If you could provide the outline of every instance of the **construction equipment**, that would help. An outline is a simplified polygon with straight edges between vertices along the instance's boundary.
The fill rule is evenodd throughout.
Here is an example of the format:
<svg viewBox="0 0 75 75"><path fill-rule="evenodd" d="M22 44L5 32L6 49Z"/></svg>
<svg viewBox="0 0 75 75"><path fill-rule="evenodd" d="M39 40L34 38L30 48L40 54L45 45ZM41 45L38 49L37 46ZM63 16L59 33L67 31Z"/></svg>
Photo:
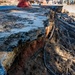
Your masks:
<svg viewBox="0 0 75 75"><path fill-rule="evenodd" d="M45 1L48 5L49 0L19 0L19 5L18 3L17 7L27 7L31 6L30 3L34 3L37 2L37 4L42 5L40 4L44 2Z"/></svg>
<svg viewBox="0 0 75 75"><path fill-rule="evenodd" d="M18 7L29 7L30 6L30 2L27 0L19 0L19 2L17 6Z"/></svg>

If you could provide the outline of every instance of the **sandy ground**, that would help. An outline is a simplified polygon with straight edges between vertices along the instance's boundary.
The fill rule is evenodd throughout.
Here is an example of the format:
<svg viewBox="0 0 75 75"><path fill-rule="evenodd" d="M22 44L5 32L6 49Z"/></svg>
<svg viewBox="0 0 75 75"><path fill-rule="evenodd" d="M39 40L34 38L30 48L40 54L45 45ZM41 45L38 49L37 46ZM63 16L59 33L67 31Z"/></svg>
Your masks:
<svg viewBox="0 0 75 75"><path fill-rule="evenodd" d="M75 13L75 5L64 5L63 7L63 11L68 11L70 13Z"/></svg>

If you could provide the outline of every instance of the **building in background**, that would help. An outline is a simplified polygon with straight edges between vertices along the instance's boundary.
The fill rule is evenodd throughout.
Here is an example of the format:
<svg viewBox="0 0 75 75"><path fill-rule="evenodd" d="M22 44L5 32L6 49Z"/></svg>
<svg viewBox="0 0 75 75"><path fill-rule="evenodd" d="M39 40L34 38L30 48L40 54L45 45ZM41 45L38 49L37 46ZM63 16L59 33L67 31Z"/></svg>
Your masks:
<svg viewBox="0 0 75 75"><path fill-rule="evenodd" d="M71 4L75 4L75 0L62 0L63 2L63 4L67 4L70 5Z"/></svg>
<svg viewBox="0 0 75 75"><path fill-rule="evenodd" d="M75 4L75 0L32 0L32 1L37 2L41 1L41 4L43 2L45 4L66 4L70 5ZM19 0L0 0L0 6L1 4L8 5L17 5ZM30 1L31 1L31 0L30 0Z"/></svg>
<svg viewBox="0 0 75 75"><path fill-rule="evenodd" d="M53 4L70 4L68 5L72 4L75 4L75 0L52 0Z"/></svg>
<svg viewBox="0 0 75 75"><path fill-rule="evenodd" d="M17 5L18 4L18 0L0 0L0 5Z"/></svg>

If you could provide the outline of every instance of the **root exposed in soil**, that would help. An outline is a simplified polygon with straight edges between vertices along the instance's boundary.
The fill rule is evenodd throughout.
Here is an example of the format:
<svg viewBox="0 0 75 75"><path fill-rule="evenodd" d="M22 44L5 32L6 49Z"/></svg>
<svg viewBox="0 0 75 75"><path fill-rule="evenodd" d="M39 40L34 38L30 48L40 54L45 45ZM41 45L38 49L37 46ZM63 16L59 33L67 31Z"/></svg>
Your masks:
<svg viewBox="0 0 75 75"><path fill-rule="evenodd" d="M19 75L75 75L75 30L74 32L75 27L74 25L72 26L68 25L68 26L66 25L62 22L60 21L59 23L59 21L56 17L55 21L55 25L54 23L55 27L53 31L53 28L52 31L50 33L49 39L47 39L46 43L43 49L36 55L34 56L37 56L33 58L35 59L30 58L26 63L24 68L22 72L24 72Z"/></svg>

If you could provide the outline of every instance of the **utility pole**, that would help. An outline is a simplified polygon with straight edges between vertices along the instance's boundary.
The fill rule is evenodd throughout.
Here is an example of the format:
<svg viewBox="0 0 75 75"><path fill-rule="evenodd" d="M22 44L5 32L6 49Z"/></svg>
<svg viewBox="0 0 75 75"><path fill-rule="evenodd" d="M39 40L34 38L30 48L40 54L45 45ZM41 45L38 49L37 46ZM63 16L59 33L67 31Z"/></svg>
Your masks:
<svg viewBox="0 0 75 75"><path fill-rule="evenodd" d="M67 0L67 4L69 5L70 4L70 0Z"/></svg>
<svg viewBox="0 0 75 75"><path fill-rule="evenodd" d="M63 0L60 0L61 4L63 4Z"/></svg>
<svg viewBox="0 0 75 75"><path fill-rule="evenodd" d="M74 4L75 4L75 0L74 0Z"/></svg>

